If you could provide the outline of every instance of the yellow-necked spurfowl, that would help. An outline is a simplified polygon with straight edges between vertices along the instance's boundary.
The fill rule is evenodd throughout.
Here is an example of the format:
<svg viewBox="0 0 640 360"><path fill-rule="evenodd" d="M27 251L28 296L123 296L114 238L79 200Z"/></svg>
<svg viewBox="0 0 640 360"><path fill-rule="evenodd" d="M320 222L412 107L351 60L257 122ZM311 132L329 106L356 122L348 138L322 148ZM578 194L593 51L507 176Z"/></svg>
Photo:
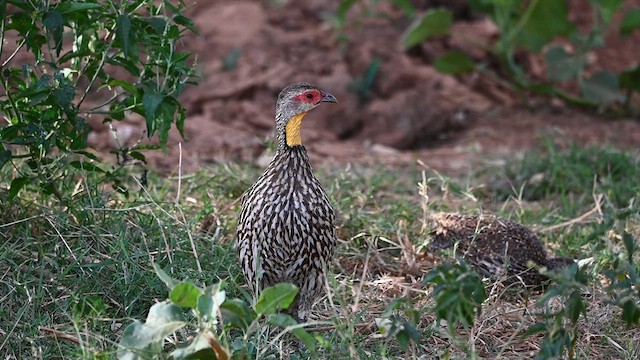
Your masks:
<svg viewBox="0 0 640 360"><path fill-rule="evenodd" d="M308 112L324 102L338 103L334 96L306 83L296 83L282 90L276 103L276 134L278 145L274 158L254 185L249 188L242 198L242 206L237 231L237 249L246 281L254 294L258 295L262 289L283 282L293 283L299 287L299 295L289 311L300 319L306 319L313 303L324 290L325 278L324 270L333 257L336 241L335 218L334 210L326 194L312 169L306 150L301 141L301 120Z"/></svg>

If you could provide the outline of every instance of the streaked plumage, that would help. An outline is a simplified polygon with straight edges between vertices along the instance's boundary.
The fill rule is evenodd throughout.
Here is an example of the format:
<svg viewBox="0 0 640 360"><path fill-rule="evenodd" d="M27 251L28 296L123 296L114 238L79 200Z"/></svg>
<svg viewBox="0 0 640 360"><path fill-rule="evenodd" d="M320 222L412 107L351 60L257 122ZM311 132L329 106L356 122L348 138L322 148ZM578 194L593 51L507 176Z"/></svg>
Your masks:
<svg viewBox="0 0 640 360"><path fill-rule="evenodd" d="M325 277L324 270L333 255L336 242L335 217L334 210L325 192L313 172L306 150L300 143L300 120L305 113L323 102L336 102L334 95L320 91L317 87L304 83L290 85L280 93L276 108L276 131L278 146L275 156L260 178L244 195L237 231L237 249L246 281L254 294L259 294L262 289L282 282L291 282L300 288L298 297L291 311L301 319L306 318L313 303L324 290Z"/></svg>
<svg viewBox="0 0 640 360"><path fill-rule="evenodd" d="M432 242L429 247L433 250L448 248L456 246L456 255L463 257L481 276L494 278L500 275L517 276L527 285L538 285L548 279L540 273L530 265L544 266L550 270L558 270L574 262L567 258L548 258L547 253L542 243L532 231L521 225L509 220L489 215L471 216L447 213L438 213L431 216L438 226L432 233Z"/></svg>

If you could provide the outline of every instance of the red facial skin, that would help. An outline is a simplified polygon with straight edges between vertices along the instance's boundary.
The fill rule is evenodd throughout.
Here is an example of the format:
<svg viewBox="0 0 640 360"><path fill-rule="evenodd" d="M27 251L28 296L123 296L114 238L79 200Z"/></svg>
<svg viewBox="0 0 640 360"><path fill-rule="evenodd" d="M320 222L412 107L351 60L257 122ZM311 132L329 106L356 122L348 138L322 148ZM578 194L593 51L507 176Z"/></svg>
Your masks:
<svg viewBox="0 0 640 360"><path fill-rule="evenodd" d="M317 90L308 90L304 92L303 93L296 96L295 97L298 101L306 103L317 104L321 102L324 96L325 95L321 92Z"/></svg>

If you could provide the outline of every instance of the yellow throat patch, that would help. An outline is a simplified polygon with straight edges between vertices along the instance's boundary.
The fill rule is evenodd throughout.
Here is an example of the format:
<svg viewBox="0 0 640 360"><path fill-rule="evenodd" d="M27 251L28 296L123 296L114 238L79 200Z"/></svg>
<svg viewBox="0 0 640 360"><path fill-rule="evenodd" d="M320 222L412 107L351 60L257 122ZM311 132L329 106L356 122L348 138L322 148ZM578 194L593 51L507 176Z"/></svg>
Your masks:
<svg viewBox="0 0 640 360"><path fill-rule="evenodd" d="M287 123L285 130L286 132L286 142L288 146L293 146L302 145L301 138L301 121L303 117L308 113L304 112L293 116Z"/></svg>

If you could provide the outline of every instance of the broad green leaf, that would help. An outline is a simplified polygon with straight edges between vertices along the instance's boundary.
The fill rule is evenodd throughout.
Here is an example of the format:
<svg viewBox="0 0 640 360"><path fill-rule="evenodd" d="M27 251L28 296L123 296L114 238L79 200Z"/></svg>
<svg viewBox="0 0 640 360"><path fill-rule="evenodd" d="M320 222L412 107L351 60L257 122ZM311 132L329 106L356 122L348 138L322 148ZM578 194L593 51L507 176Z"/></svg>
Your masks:
<svg viewBox="0 0 640 360"><path fill-rule="evenodd" d="M188 346L177 349L170 354L171 358L178 360L182 359L197 360L227 360L231 358L231 354L229 350L221 345L216 336L209 331L204 331L206 332L199 333Z"/></svg>
<svg viewBox="0 0 640 360"><path fill-rule="evenodd" d="M67 79L63 80L58 77L56 77L60 84L54 91L55 102L63 109L66 111L70 109L73 101L75 97L75 87L66 80Z"/></svg>
<svg viewBox="0 0 640 360"><path fill-rule="evenodd" d="M13 179L10 185L9 191L8 194L8 200L12 200L17 196L19 192L25 185L29 183L29 178L25 177L18 177L14 179Z"/></svg>
<svg viewBox="0 0 640 360"><path fill-rule="evenodd" d="M128 325L124 330L118 346L117 358L123 360L133 360L153 358L156 355L161 353L163 344L162 341L150 341L148 336L152 331L149 327L137 320L134 320L132 324Z"/></svg>
<svg viewBox="0 0 640 360"><path fill-rule="evenodd" d="M636 29L640 29L640 8L635 8L626 12L624 17L620 25L620 33L625 36L630 34Z"/></svg>
<svg viewBox="0 0 640 360"><path fill-rule="evenodd" d="M183 139L184 139L184 125L186 118L186 111L184 107L180 106L178 106L178 114L176 120L176 127L180 134Z"/></svg>
<svg viewBox="0 0 640 360"><path fill-rule="evenodd" d="M220 290L219 286L214 286L206 290L204 294L200 295L197 299L197 306L196 308L199 315L206 321L210 321L215 320L218 316L218 311L221 305L225 301L226 295L224 290Z"/></svg>
<svg viewBox="0 0 640 360"><path fill-rule="evenodd" d="M298 291L298 287L292 284L286 283L280 283L263 290L255 306L255 311L261 315L270 315L281 309L287 309L293 302Z"/></svg>
<svg viewBox="0 0 640 360"><path fill-rule="evenodd" d="M531 2L529 6L534 6L527 20L522 27L522 30L516 35L517 43L522 46L534 52L538 52L546 44L552 40L557 36L569 34L574 28L573 24L567 19L568 11L568 5L566 1L550 0L539 0L535 2Z"/></svg>
<svg viewBox="0 0 640 360"><path fill-rule="evenodd" d="M453 16L451 11L441 8L427 11L422 17L418 17L408 28L403 35L402 40L405 48L410 48L420 44L430 38L441 35L447 34L453 21Z"/></svg>
<svg viewBox="0 0 640 360"><path fill-rule="evenodd" d="M62 47L62 38L64 27L64 21L63 17L61 13L55 10L44 13L43 19L43 24L47 30L47 31L52 37L54 41L54 47L56 50L56 55L59 55Z"/></svg>
<svg viewBox="0 0 640 360"><path fill-rule="evenodd" d="M103 9L103 5L92 3L85 3L68 1L62 1L57 9L62 15L80 11Z"/></svg>
<svg viewBox="0 0 640 360"><path fill-rule="evenodd" d="M256 315L255 311L248 306L247 303L239 299L227 299L220 307L220 308L225 324L229 324L240 329L246 330L255 319Z"/></svg>
<svg viewBox="0 0 640 360"><path fill-rule="evenodd" d="M146 163L146 159L145 155L137 151L130 151L129 154L132 158L144 162L142 163Z"/></svg>
<svg viewBox="0 0 640 360"><path fill-rule="evenodd" d="M159 107L157 122L159 126L157 129L158 133L158 139L160 143L162 149L166 154L166 147L168 142L169 132L173 123L174 118L178 105L174 102L173 102L171 97L167 96L163 100Z"/></svg>
<svg viewBox="0 0 640 360"><path fill-rule="evenodd" d="M636 66L626 70L622 72L618 75L618 79L620 87L620 89L624 89L631 90L640 91L640 66Z"/></svg>
<svg viewBox="0 0 640 360"><path fill-rule="evenodd" d="M169 289L173 289L179 282L170 277L156 262L153 262L153 267L156 274L165 284Z"/></svg>
<svg viewBox="0 0 640 360"><path fill-rule="evenodd" d="M109 86L113 88L114 87L120 87L129 93L133 95L138 95L138 90L135 85L127 81L123 80L115 79L113 79L108 82Z"/></svg>
<svg viewBox="0 0 640 360"><path fill-rule="evenodd" d="M125 57L129 57L130 53L131 31L131 19L126 15L119 15L116 20L116 39L120 41Z"/></svg>
<svg viewBox="0 0 640 360"><path fill-rule="evenodd" d="M316 354L317 350L317 340L302 327L297 327L289 330L293 335L303 342L306 348L314 355ZM268 322L273 325L278 326L284 329L290 326L297 326L298 324L290 315L284 314L271 314L268 318Z"/></svg>
<svg viewBox="0 0 640 360"><path fill-rule="evenodd" d="M159 105L163 102L164 96L154 90L146 90L143 96L143 103L147 128L148 136L150 137L154 134L156 130L156 126L157 112Z"/></svg>
<svg viewBox="0 0 640 360"><path fill-rule="evenodd" d="M451 74L456 75L471 72L474 70L475 66L474 62L469 56L464 53L455 51L448 53L436 60L434 65L437 70L442 73L447 74Z"/></svg>
<svg viewBox="0 0 640 360"><path fill-rule="evenodd" d="M597 6L601 13L605 23L609 23L614 15L618 10L620 6L623 2L623 0L591 0L592 3Z"/></svg>
<svg viewBox="0 0 640 360"><path fill-rule="evenodd" d="M600 71L580 83L581 90L584 97L589 100L602 105L607 105L616 102L624 101L624 97L619 90L618 78L610 72L606 71Z"/></svg>
<svg viewBox="0 0 640 360"><path fill-rule="evenodd" d="M566 308L570 319L574 324L578 321L580 315L586 312L586 308L583 301L582 302L581 294L576 291L574 291L570 296L566 304Z"/></svg>
<svg viewBox="0 0 640 360"><path fill-rule="evenodd" d="M586 60L582 57L573 56L566 53L563 47L559 46L553 46L546 51L544 56L547 70L547 77L549 80L562 82L563 81L567 81L575 78L582 70L586 64Z"/></svg>
<svg viewBox="0 0 640 360"><path fill-rule="evenodd" d="M195 309L197 305L198 301L198 297L202 294L202 290L190 282L181 282L174 287L170 292L169 297L172 302L178 306L188 308Z"/></svg>
<svg viewBox="0 0 640 360"><path fill-rule="evenodd" d="M150 308L146 323L142 323L136 320L131 324L125 328L124 332L119 344L118 358L123 359L141 359L152 358L154 354L159 354L162 350L164 339L179 329L187 325L179 307L166 301L155 304Z"/></svg>
<svg viewBox="0 0 640 360"><path fill-rule="evenodd" d="M527 338L533 335L543 333L547 331L547 327L546 323L542 322L543 323L537 323L531 326L524 332L523 337Z"/></svg>
<svg viewBox="0 0 640 360"><path fill-rule="evenodd" d="M90 162L80 161L72 161L69 165L77 169L85 171L95 172L102 173L106 173L106 171L94 164Z"/></svg>
<svg viewBox="0 0 640 360"><path fill-rule="evenodd" d="M164 301L153 305L150 309L146 321L146 325L154 327L159 327L166 326L167 328L171 328L177 326L177 323L181 323L185 321L180 307L167 301ZM162 336L162 338L172 333L173 331L169 332L166 329ZM176 327L180 328L181 326Z"/></svg>
<svg viewBox="0 0 640 360"><path fill-rule="evenodd" d="M625 323L629 326L634 324L638 324L640 320L640 309L632 299L625 301L622 307L623 312L622 313L622 318Z"/></svg>
<svg viewBox="0 0 640 360"><path fill-rule="evenodd" d="M338 6L337 10L336 11L336 16L344 20L346 17L346 15L351 7L356 3L356 0L342 0Z"/></svg>
<svg viewBox="0 0 640 360"><path fill-rule="evenodd" d="M167 23L165 19L161 17L147 17L149 18L144 18L143 20L150 25L152 29L157 33L155 34L161 35L164 31L167 25Z"/></svg>
<svg viewBox="0 0 640 360"><path fill-rule="evenodd" d="M415 10L412 4L407 0L392 0L393 3L397 6L401 8L409 18L413 18L415 15Z"/></svg>
<svg viewBox="0 0 640 360"><path fill-rule="evenodd" d="M199 35L199 33L192 20L182 15L176 15L178 16L174 16L173 21L177 24L184 26L191 31L197 35Z"/></svg>

